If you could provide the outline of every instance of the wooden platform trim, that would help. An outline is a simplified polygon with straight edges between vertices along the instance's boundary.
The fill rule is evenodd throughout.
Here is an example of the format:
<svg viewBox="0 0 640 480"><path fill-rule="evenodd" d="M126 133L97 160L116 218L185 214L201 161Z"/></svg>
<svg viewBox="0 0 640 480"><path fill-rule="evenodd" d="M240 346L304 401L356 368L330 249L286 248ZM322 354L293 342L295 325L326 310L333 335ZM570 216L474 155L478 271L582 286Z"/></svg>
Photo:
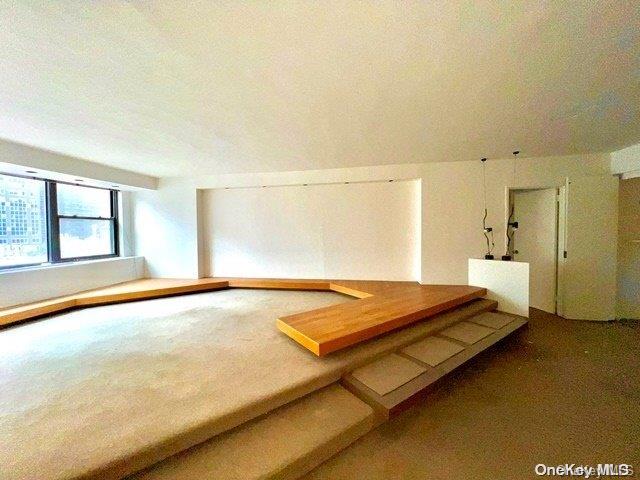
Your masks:
<svg viewBox="0 0 640 480"><path fill-rule="evenodd" d="M176 279L143 279L114 285L107 287L81 292L71 295L41 301L0 310L0 326L7 325L76 308L112 303L140 300L180 294L215 290L228 288L228 282L215 279L181 280Z"/></svg>
<svg viewBox="0 0 640 480"><path fill-rule="evenodd" d="M344 303L284 317L278 319L277 325L280 330L317 355L322 356L372 338L450 309L486 295L486 289L469 286L441 286L433 285L423 286L418 284L403 288L396 287L353 302Z"/></svg>
<svg viewBox="0 0 640 480"><path fill-rule="evenodd" d="M468 361L479 353L485 350L522 327L528 322L525 318L502 314L492 313L492 315L500 315L511 320L501 328L494 329L493 333L470 345L459 343L463 350L440 363L434 367L406 353L411 348L406 348L396 353L424 368L424 372L390 392L382 396L359 380L351 373L344 375L342 382L343 386L368 403L382 415L387 418L402 411L418 401L426 394L440 381L457 368ZM448 341L456 341L449 338L440 337L438 334L435 338L442 338ZM475 317L470 317L466 322L473 322Z"/></svg>
<svg viewBox="0 0 640 480"><path fill-rule="evenodd" d="M319 357L372 338L484 296L487 289L472 286L422 285L412 282L361 281L298 279L212 278L195 280L181 279L149 279L133 281L71 295L0 310L0 326L7 325L71 309L89 306L154 298L164 296L229 288L247 288L333 291L352 296L359 300L287 316L277 320L277 328Z"/></svg>

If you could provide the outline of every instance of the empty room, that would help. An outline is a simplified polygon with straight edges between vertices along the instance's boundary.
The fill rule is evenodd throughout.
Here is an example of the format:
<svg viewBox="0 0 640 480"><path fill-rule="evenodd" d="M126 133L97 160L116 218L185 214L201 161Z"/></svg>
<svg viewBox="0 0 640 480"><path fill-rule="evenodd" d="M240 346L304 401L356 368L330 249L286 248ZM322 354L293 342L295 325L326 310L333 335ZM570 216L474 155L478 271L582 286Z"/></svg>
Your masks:
<svg viewBox="0 0 640 480"><path fill-rule="evenodd" d="M524 1L242 1L113 0L97 1L0 1L0 480L511 479L568 476L582 478L632 477L640 472L640 123L640 6L636 0Z"/></svg>

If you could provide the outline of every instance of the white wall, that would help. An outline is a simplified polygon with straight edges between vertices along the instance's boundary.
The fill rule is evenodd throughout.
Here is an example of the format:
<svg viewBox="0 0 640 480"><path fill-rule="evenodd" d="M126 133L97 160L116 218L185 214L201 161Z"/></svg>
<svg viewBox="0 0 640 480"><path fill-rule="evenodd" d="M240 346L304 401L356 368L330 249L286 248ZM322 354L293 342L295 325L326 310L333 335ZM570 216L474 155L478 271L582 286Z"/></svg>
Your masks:
<svg viewBox="0 0 640 480"><path fill-rule="evenodd" d="M134 250L135 246L134 242L133 219L133 205L131 196L131 192L125 191L121 191L119 195L119 213L119 233L120 255L125 257L134 255Z"/></svg>
<svg viewBox="0 0 640 480"><path fill-rule="evenodd" d="M157 191L134 192L133 198L134 251L136 255L145 256L145 276L150 277L199 278L197 216L197 189L187 187L182 183L162 179Z"/></svg>
<svg viewBox="0 0 640 480"><path fill-rule="evenodd" d="M420 280L420 182L413 181L360 183L206 190L204 202L204 230L207 274L218 276L243 276L256 277Z"/></svg>
<svg viewBox="0 0 640 480"><path fill-rule="evenodd" d="M122 257L117 258L30 268L0 272L0 308L51 298L140 278L143 276L144 259L139 257Z"/></svg>
<svg viewBox="0 0 640 480"><path fill-rule="evenodd" d="M378 181L391 179L404 180L420 178L421 165L398 165L392 166L360 167L356 168L272 173L166 178L160 179L157 192L133 192L133 219L135 235L135 253L145 257L146 276L170 278L191 278L206 276L207 270L198 249L203 245L202 235L199 234L198 225L202 225L202 207L197 191L215 188L227 188L291 185Z"/></svg>
<svg viewBox="0 0 640 480"><path fill-rule="evenodd" d="M485 247L482 231L482 175L480 160L474 161L397 165L289 172L171 178L161 180L158 192L134 192L134 219L136 226L136 254L145 256L149 265L148 272L154 276L172 277L206 275L204 264L198 257L198 206L196 190L201 189L291 185L417 179L422 181L421 264L421 283L467 284L468 258L483 256ZM518 159L515 181L511 159L489 160L487 164L487 182L488 224L494 228L496 242L495 255L501 255L505 249L506 199L505 191L508 187L519 188L557 187L565 184L567 178L611 174L611 157L607 154ZM617 237L617 231L600 233L614 242Z"/></svg>
<svg viewBox="0 0 640 480"><path fill-rule="evenodd" d="M618 227L619 237L618 241L617 288L617 317L624 318L640 319L640 177L627 180L620 181L619 198L619 212Z"/></svg>
<svg viewBox="0 0 640 480"><path fill-rule="evenodd" d="M469 259L468 264L469 271L468 282L471 285L488 288L487 298L498 301L498 310L508 313L529 317L530 294L530 273L529 264L524 262L475 259Z"/></svg>
<svg viewBox="0 0 640 480"><path fill-rule="evenodd" d="M467 258L482 257L486 249L485 240L482 231L482 174L480 161L425 164L423 171L423 206L422 283L465 283L467 279ZM558 187L564 185L567 178L609 174L610 162L608 155L585 155L578 156L518 159L517 163L515 181L513 177L513 164L511 159L487 160L487 200L488 212L487 225L493 227L496 245L494 253L498 259L506 250L506 188L529 188ZM602 232L615 239L615 232Z"/></svg>

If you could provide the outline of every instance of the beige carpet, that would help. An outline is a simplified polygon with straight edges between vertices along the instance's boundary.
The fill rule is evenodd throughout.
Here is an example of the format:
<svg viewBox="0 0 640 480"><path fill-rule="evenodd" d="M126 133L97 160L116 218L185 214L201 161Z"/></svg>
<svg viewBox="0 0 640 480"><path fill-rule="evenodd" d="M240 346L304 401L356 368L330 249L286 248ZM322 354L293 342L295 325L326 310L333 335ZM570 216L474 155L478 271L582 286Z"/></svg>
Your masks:
<svg viewBox="0 0 640 480"><path fill-rule="evenodd" d="M500 329L507 325L511 320L508 316L505 316L498 313L492 312L486 312L473 318L473 323L494 329Z"/></svg>
<svg viewBox="0 0 640 480"><path fill-rule="evenodd" d="M420 342L410 345L402 350L403 353L431 366L434 367L438 365L456 354L464 350L464 347L440 337L433 336L425 339Z"/></svg>
<svg viewBox="0 0 640 480"><path fill-rule="evenodd" d="M176 434L231 414L281 390L300 387L329 368L295 345L274 327L277 316L348 301L349 297L329 292L294 292L236 289L80 310L0 332L0 430L3 436L0 460L3 470L2 478L67 478L108 462L111 457L125 457L134 451L147 448Z"/></svg>
<svg viewBox="0 0 640 480"><path fill-rule="evenodd" d="M337 384L333 384L275 410L264 416L249 422L184 451L144 471L127 478L127 480L235 480L294 479L307 472L342 449L373 428L376 423L373 409Z"/></svg>
<svg viewBox="0 0 640 480"><path fill-rule="evenodd" d="M396 354L390 354L376 361L359 368L352 372L353 377L372 390L379 395L385 395L410 381L427 370L418 364Z"/></svg>
<svg viewBox="0 0 640 480"><path fill-rule="evenodd" d="M467 344L472 344L476 343L485 337L493 333L493 329L469 322L460 322L440 332L440 335L444 337L448 337Z"/></svg>
<svg viewBox="0 0 640 480"><path fill-rule="evenodd" d="M0 431L2 435L0 458L3 480L26 479L60 479L92 474L98 478L114 478L137 470L337 380L348 369L352 369L403 343L407 344L446 321L445 315L320 360L274 328L278 316L351 300L337 293L235 289L87 309L0 331Z"/></svg>

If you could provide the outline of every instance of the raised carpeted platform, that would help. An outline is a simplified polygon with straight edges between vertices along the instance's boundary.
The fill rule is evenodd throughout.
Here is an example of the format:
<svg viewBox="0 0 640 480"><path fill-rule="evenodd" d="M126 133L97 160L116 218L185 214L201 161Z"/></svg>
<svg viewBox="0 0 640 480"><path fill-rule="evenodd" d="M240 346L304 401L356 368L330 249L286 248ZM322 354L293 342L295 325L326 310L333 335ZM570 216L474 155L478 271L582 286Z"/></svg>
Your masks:
<svg viewBox="0 0 640 480"><path fill-rule="evenodd" d="M0 331L0 358L3 368L0 384L0 430L4 435L0 458L4 478L9 480L39 478L56 479L81 477L121 478L339 380L343 374L386 353L396 350L472 315L495 308L495 302L480 300L320 360L273 328L273 318L351 300L337 293L237 289L80 310Z"/></svg>

